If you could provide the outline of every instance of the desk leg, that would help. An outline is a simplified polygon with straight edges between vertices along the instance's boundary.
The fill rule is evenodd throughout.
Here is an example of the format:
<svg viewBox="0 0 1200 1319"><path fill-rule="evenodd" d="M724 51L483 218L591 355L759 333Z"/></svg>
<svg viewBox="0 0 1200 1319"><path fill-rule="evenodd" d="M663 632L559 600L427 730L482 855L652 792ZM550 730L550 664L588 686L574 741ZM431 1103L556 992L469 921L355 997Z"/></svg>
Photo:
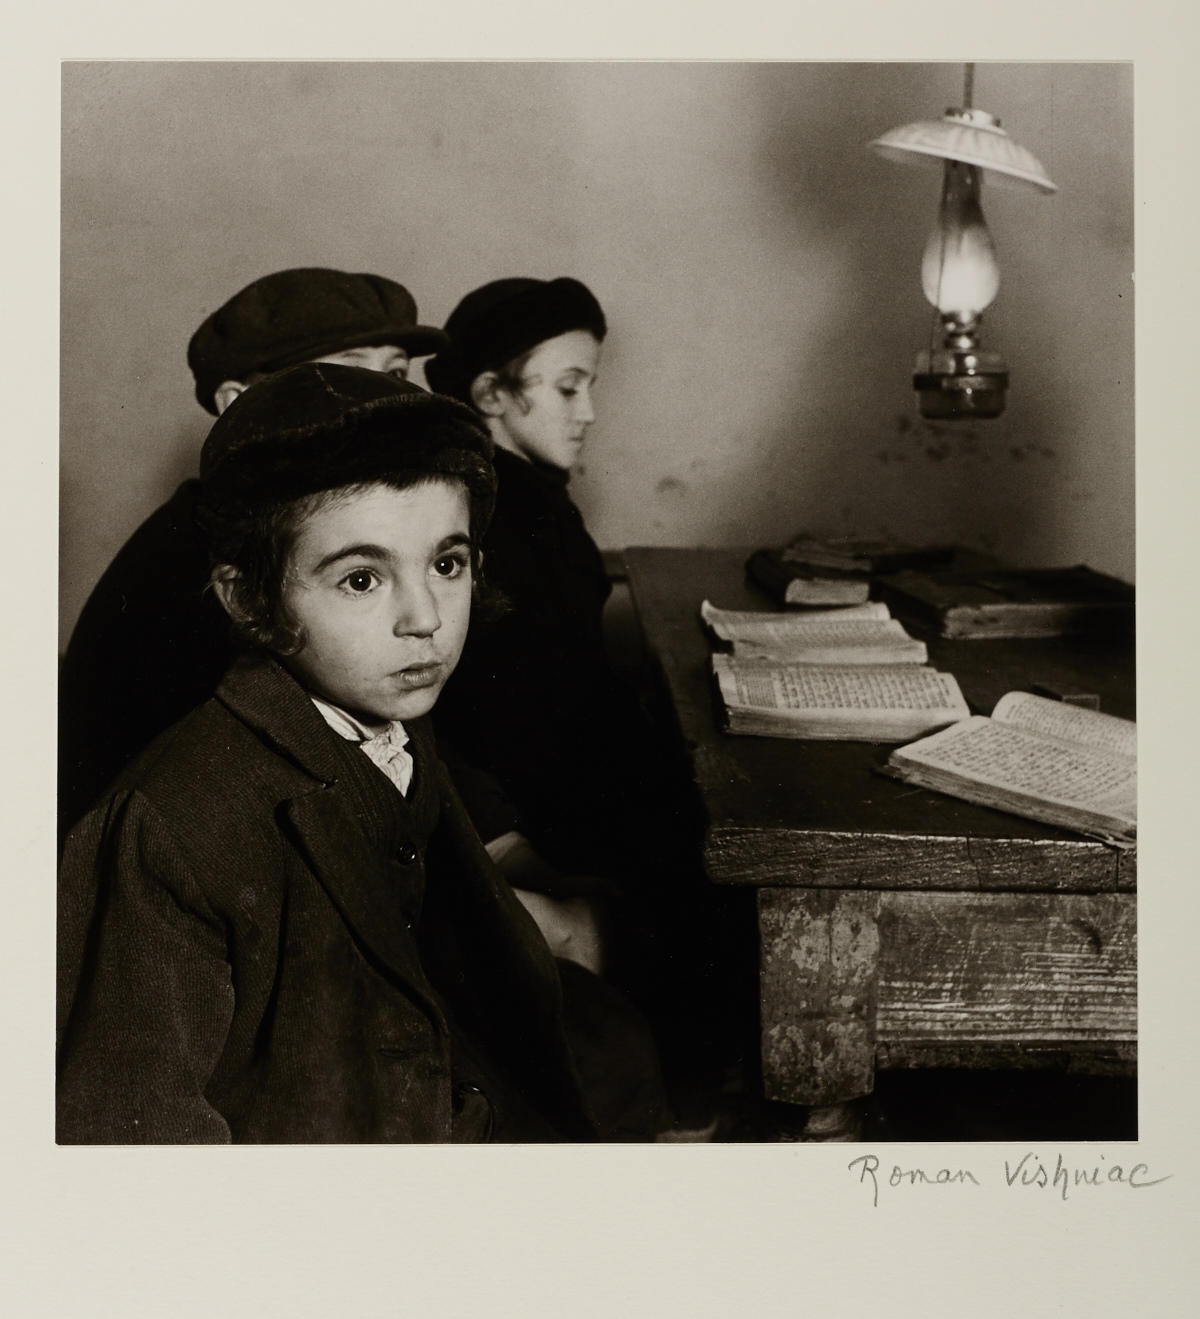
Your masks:
<svg viewBox="0 0 1200 1319"><path fill-rule="evenodd" d="M845 1115L832 1111L873 1090L879 948L877 895L847 890L759 889L760 991L764 1096L769 1100L804 1105L814 1109L804 1130L814 1139L852 1139L839 1134L846 1124Z"/></svg>

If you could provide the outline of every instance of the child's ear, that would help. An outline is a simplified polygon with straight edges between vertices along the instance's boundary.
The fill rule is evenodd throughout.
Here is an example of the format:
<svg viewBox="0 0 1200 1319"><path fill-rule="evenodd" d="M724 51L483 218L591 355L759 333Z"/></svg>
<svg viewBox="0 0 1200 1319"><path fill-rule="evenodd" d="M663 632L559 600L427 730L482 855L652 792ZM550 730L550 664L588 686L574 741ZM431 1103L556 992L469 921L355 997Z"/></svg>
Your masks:
<svg viewBox="0 0 1200 1319"><path fill-rule="evenodd" d="M237 598L237 590L241 577L240 571L234 566L229 564L219 564L213 568L210 578L210 584L214 593L225 611L235 623L244 622L244 613Z"/></svg>
<svg viewBox="0 0 1200 1319"><path fill-rule="evenodd" d="M480 374L473 381L470 388L470 397L473 404L479 412L485 416L495 417L503 413L505 405L500 395L498 374L492 370Z"/></svg>
<svg viewBox="0 0 1200 1319"><path fill-rule="evenodd" d="M248 387L248 383L235 380L225 380L214 391L214 402L218 415L224 412L229 405Z"/></svg>

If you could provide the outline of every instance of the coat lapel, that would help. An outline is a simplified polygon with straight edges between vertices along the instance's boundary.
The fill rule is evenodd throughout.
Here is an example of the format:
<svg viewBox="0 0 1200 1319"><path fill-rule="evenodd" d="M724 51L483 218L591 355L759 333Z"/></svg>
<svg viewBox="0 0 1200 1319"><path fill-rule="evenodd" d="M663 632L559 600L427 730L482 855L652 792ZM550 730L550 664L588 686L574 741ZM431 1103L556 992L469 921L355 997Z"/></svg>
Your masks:
<svg viewBox="0 0 1200 1319"><path fill-rule="evenodd" d="M387 880L381 871L381 858L355 816L353 792L339 780L340 763L339 748L330 729L305 692L273 659L244 660L230 670L217 693L217 698L305 774L280 805L299 850L360 944L395 978L403 981L436 1020L442 1020L420 965L412 933L386 901Z"/></svg>

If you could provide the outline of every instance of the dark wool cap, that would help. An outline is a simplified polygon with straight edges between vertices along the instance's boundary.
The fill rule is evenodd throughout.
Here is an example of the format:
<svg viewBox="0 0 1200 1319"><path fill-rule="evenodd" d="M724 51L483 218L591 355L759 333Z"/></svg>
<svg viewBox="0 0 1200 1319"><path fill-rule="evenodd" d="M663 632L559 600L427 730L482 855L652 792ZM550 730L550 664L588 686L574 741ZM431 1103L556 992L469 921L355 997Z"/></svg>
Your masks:
<svg viewBox="0 0 1200 1319"><path fill-rule="evenodd" d="M214 391L225 380L245 381L252 373L274 371L329 353L356 347L392 344L414 355L430 354L446 344L442 330L418 324L416 302L404 286L376 275L347 273L326 268L299 268L277 272L250 283L207 318L191 338L186 357L195 379L196 399L215 416Z"/></svg>
<svg viewBox="0 0 1200 1319"><path fill-rule="evenodd" d="M514 278L492 281L463 297L444 325L451 345L425 364L426 379L436 391L470 402L470 385L481 372L499 369L544 341L574 330L588 330L602 341L606 332L605 316L593 293L579 280L563 277L548 281L526 278Z"/></svg>
<svg viewBox="0 0 1200 1319"><path fill-rule="evenodd" d="M395 477L443 476L464 481L470 497L473 535L481 537L490 520L496 488L490 433L475 412L455 400L427 392L415 384L354 366L309 363L287 368L241 394L216 420L204 443L200 459L201 519L210 530L246 521L258 509L340 487Z"/></svg>

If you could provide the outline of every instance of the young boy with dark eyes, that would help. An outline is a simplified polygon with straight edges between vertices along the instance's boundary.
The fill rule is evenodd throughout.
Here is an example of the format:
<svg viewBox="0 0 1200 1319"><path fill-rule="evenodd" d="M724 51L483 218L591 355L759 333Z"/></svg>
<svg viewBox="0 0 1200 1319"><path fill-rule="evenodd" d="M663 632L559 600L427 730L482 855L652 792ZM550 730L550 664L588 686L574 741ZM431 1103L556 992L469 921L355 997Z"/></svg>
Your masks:
<svg viewBox="0 0 1200 1319"><path fill-rule="evenodd" d="M224 614L205 587L209 568L205 541L195 517L199 483L190 478L135 531L102 576L83 608L63 660L60 684L60 821L65 832L117 773L152 738L211 695L236 650ZM241 394L274 372L305 361L339 362L405 379L412 357L431 353L446 341L441 330L418 323L416 302L405 286L380 276L318 267L281 270L252 281L212 312L194 332L186 350L198 403L215 418Z"/></svg>
<svg viewBox="0 0 1200 1319"><path fill-rule="evenodd" d="M238 648L226 615L206 586L209 573L207 542L195 515L200 483L191 478L131 536L95 587L72 634L60 675L60 826L64 834L126 764L159 733L211 696ZM252 281L209 315L194 333L186 351L198 402L215 417L278 370L306 361L356 366L405 380L412 360L447 344L444 331L418 322L416 302L405 287L384 277L317 267L281 270ZM519 813L491 776L459 756L449 763L474 822L555 952L597 971L600 966L599 934L591 909L578 892L594 882L552 869L526 841ZM528 891L530 887L553 890L557 897Z"/></svg>
<svg viewBox="0 0 1200 1319"><path fill-rule="evenodd" d="M468 635L479 543L495 498L489 436L467 408L377 373L336 365L302 365L272 376L223 412L203 447L199 512L211 543L213 594L254 649L230 669L214 697L153 743L68 836L60 886L58 1140L65 1142L252 1142L649 1139L658 1125L661 1094L649 1037L605 1031L626 1011L616 994L579 967L558 963L484 850L436 753L427 719ZM620 1096L595 1084L619 1071L628 1079Z"/></svg>

